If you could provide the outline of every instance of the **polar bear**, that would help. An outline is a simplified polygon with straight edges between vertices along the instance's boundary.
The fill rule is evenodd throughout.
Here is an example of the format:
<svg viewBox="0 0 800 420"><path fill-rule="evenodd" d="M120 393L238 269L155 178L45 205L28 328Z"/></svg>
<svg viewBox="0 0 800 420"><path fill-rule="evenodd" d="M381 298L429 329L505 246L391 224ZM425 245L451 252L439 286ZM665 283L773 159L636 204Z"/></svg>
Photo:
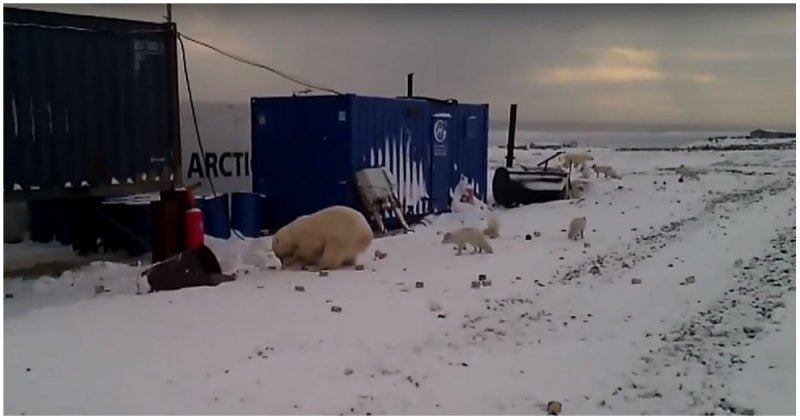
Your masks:
<svg viewBox="0 0 800 420"><path fill-rule="evenodd" d="M580 178L582 178L587 179L592 177L591 169L588 165L584 163L581 167L580 174Z"/></svg>
<svg viewBox="0 0 800 420"><path fill-rule="evenodd" d="M563 167L575 166L576 168L580 165L582 165L589 161L593 160L593 158L590 154L586 153L575 152L573 153L565 153L559 156L559 160L561 161Z"/></svg>
<svg viewBox="0 0 800 420"><path fill-rule="evenodd" d="M333 206L309 215L302 216L280 229L274 235L272 241L272 250L280 260L284 269L311 266L324 270L340 268L344 265L355 265L357 256L369 247L373 238L373 233L366 219L360 212L345 206Z"/></svg>

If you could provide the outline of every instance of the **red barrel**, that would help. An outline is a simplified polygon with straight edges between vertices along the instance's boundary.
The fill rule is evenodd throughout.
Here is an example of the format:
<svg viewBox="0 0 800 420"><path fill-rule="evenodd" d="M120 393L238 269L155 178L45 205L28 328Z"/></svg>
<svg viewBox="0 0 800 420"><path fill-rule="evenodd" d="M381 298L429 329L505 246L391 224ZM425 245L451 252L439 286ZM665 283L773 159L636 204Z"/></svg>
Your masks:
<svg viewBox="0 0 800 420"><path fill-rule="evenodd" d="M203 216L201 210L197 208L192 208L194 209L187 210L185 214L185 242L187 249L191 249L196 248L204 244L204 239Z"/></svg>

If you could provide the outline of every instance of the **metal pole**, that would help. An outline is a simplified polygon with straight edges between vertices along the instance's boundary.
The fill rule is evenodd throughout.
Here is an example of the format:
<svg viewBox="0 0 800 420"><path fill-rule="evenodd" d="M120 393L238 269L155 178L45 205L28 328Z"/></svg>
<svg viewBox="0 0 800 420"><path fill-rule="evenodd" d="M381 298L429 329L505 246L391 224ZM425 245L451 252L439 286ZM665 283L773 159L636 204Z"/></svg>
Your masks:
<svg viewBox="0 0 800 420"><path fill-rule="evenodd" d="M411 73L407 74L407 96L412 98L413 94L413 79L414 73Z"/></svg>
<svg viewBox="0 0 800 420"><path fill-rule="evenodd" d="M517 104L511 104L510 109L510 113L508 135L507 145L506 166L508 168L512 167L514 156L515 134L516 124L516 120Z"/></svg>
<svg viewBox="0 0 800 420"><path fill-rule="evenodd" d="M178 75L178 52L177 48L178 38L177 26L172 20L172 5L167 3L166 7L167 13L166 17L169 34L165 47L166 56L168 67L167 77L169 92L169 115L172 123L170 134L172 145L172 167L174 174L171 189L183 186L183 176L180 125L180 101Z"/></svg>

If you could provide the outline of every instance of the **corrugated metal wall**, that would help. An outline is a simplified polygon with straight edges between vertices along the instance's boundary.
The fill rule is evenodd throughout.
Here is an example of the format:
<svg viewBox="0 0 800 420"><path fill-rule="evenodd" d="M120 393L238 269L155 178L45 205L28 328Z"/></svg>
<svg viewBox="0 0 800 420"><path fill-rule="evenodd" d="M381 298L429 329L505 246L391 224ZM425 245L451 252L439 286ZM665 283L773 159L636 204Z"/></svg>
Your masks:
<svg viewBox="0 0 800 420"><path fill-rule="evenodd" d="M464 104L458 106L457 118L458 136L459 141L455 143L453 156L454 170L452 174L450 188L454 188L463 176L466 180L475 186L475 191L478 197L485 202L487 197L488 188L487 184L488 168L487 154L488 150L488 105L478 105Z"/></svg>
<svg viewBox="0 0 800 420"><path fill-rule="evenodd" d="M253 191L263 194L267 197L271 227L288 223L299 215L311 213L325 207L335 205L351 205L355 200L351 182L352 166L350 158L351 139L350 134L350 96L323 96L319 97L275 98L255 98L251 101L252 117L252 169Z"/></svg>
<svg viewBox="0 0 800 420"><path fill-rule="evenodd" d="M162 190L180 180L180 149L177 104L177 82L174 26L170 25L4 8L4 136L4 197L9 198L55 197L82 194L100 195Z"/></svg>
<svg viewBox="0 0 800 420"><path fill-rule="evenodd" d="M447 104L417 99L396 99L342 95L336 96L252 98L252 119L253 189L267 197L272 229L282 226L297 217L336 204L362 208L353 180L356 171L369 167L385 167L395 179L397 195L408 215L424 215L434 211L448 211L452 191L463 175L474 184L480 197L485 200L487 171L488 105ZM446 150L441 149L434 169L434 123L438 114L448 114Z"/></svg>
<svg viewBox="0 0 800 420"><path fill-rule="evenodd" d="M394 178L397 188L396 192L404 210L413 215L429 213L431 153L427 102L421 101L365 97L354 97L352 102L353 162L352 173L365 168L374 167L385 167Z"/></svg>

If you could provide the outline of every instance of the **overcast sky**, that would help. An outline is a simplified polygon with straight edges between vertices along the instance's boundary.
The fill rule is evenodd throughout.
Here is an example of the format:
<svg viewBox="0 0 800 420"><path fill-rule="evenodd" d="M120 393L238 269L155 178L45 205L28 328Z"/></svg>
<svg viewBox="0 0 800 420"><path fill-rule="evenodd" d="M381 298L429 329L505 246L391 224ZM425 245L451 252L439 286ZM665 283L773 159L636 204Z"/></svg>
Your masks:
<svg viewBox="0 0 800 420"><path fill-rule="evenodd" d="M493 120L506 120L509 103L519 103L519 120L538 123L551 122L587 123L622 128L632 125L647 127L730 129L765 127L795 129L795 5L297 5L202 5L176 4L172 10L180 31L224 49L279 68L313 82L345 92L381 96L397 96L405 93L405 73L415 72L415 94L490 104ZM239 64L195 45L186 44L195 95L201 100L246 103L251 96L284 95L301 88L266 72ZM164 7L157 5L59 5L20 6L20 7L157 21L163 19Z"/></svg>

